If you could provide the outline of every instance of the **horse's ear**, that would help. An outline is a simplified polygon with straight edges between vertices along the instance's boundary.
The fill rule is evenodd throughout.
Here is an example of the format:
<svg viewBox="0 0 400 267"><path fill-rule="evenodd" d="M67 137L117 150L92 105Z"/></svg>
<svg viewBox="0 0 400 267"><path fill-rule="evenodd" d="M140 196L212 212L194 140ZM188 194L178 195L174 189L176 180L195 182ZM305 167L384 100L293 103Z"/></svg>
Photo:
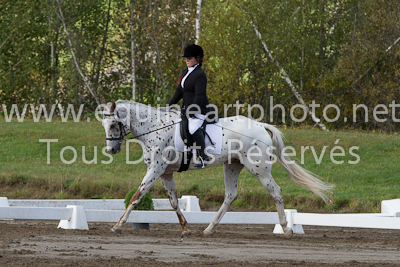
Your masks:
<svg viewBox="0 0 400 267"><path fill-rule="evenodd" d="M110 113L113 113L115 110L116 106L115 101L112 101L111 110L110 108Z"/></svg>
<svg viewBox="0 0 400 267"><path fill-rule="evenodd" d="M102 105L106 105L106 102L104 98L103 99L102 97L101 102Z"/></svg>

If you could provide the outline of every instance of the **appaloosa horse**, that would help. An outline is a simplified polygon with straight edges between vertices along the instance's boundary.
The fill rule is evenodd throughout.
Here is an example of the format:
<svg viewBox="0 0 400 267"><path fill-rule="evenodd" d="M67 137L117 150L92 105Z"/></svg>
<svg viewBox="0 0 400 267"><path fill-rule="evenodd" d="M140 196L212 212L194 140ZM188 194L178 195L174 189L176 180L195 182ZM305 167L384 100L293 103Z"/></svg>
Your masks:
<svg viewBox="0 0 400 267"><path fill-rule="evenodd" d="M213 228L218 224L238 193L237 187L239 174L243 167L256 177L262 185L270 194L275 202L279 218L280 224L284 230L284 236L290 238L293 233L287 224L282 197L281 189L275 182L271 174L272 160L274 156L271 150L275 144L276 157L286 170L292 180L326 200L325 193L330 191L331 186L319 180L309 172L292 161L283 151L284 145L282 139L282 133L276 128L268 124L254 121L242 116L237 116L220 119L223 131L221 154L213 155L214 162L207 164L206 169L224 163L225 200L219 210L209 225L204 231L204 235L208 236L213 234ZM131 199L129 205L120 220L112 229L115 233L121 233L121 227L127 220L133 208L160 177L169 197L171 205L177 214L180 223L182 227L182 235L189 235L190 231L187 226L187 222L179 208L177 190L172 174L179 169L183 153L173 149L174 141L175 127L179 127L180 113L160 108L156 109L139 103L123 100L107 104L103 103L104 111L102 123L106 133L107 145L108 152L114 154L119 152L125 135L130 131L137 140L141 142L144 158L144 163L147 168L147 172L138 189ZM192 161L188 170L196 169Z"/></svg>

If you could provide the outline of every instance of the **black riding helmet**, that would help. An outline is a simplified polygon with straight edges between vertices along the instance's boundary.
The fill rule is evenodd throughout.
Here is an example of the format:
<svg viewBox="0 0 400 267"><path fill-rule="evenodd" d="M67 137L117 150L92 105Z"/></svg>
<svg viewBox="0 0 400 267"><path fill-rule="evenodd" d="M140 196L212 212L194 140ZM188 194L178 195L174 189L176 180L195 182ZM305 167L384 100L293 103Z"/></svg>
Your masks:
<svg viewBox="0 0 400 267"><path fill-rule="evenodd" d="M185 49L183 57L195 57L200 56L202 58L204 55L203 48L202 50L201 46L194 44L187 46Z"/></svg>

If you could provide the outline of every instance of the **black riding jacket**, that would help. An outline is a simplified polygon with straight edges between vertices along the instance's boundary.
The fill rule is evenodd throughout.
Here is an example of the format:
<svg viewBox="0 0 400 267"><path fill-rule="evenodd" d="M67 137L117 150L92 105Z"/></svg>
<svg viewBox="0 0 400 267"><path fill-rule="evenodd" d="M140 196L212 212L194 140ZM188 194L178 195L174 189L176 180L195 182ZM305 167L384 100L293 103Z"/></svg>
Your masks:
<svg viewBox="0 0 400 267"><path fill-rule="evenodd" d="M184 88L182 88L181 82L183 78L188 73L188 68L183 72L178 85L172 98L169 102L169 105L177 104L182 98L183 100L181 107L186 109L187 113L190 105L195 104L200 108L201 114L206 115L209 110L206 105L210 105L206 94L207 78L205 73L201 67L197 66L188 76L184 82ZM191 107L190 112L192 113L198 113L196 108Z"/></svg>

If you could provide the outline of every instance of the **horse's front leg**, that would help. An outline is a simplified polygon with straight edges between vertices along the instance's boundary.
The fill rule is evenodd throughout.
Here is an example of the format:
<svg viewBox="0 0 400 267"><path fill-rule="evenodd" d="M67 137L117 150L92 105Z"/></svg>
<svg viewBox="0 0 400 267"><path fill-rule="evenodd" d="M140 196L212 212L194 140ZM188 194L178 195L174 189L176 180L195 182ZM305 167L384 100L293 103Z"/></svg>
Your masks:
<svg viewBox="0 0 400 267"><path fill-rule="evenodd" d="M176 186L173 178L173 174L171 173L169 174L165 174L160 177L163 184L169 197L170 202L172 207L175 211L178 217L180 223L182 227L182 236L186 236L191 234L191 232L187 227L187 222L179 206Z"/></svg>
<svg viewBox="0 0 400 267"><path fill-rule="evenodd" d="M121 233L121 229L122 225L126 222L133 208L138 204L140 200L149 190L163 173L165 171L158 166L156 165L151 165L148 169L146 174L142 181L142 182L138 189L132 197L127 208L122 216L118 222L111 230L115 233Z"/></svg>

